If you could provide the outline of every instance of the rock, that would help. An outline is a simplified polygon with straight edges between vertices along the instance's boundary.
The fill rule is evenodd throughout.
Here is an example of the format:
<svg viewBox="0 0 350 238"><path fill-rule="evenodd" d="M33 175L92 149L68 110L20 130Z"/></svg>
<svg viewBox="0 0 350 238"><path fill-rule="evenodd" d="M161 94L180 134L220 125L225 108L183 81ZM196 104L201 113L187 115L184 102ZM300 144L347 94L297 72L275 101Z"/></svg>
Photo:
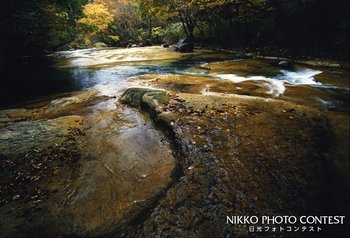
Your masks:
<svg viewBox="0 0 350 238"><path fill-rule="evenodd" d="M152 46L152 41L149 39L148 39L143 42L144 46Z"/></svg>
<svg viewBox="0 0 350 238"><path fill-rule="evenodd" d="M138 44L138 47L144 47L144 44L142 42Z"/></svg>
<svg viewBox="0 0 350 238"><path fill-rule="evenodd" d="M235 57L240 59L244 59L247 58L247 55L241 52L237 52L236 54L235 52Z"/></svg>
<svg viewBox="0 0 350 238"><path fill-rule="evenodd" d="M141 88L130 88L126 90L125 91L120 98L120 102L134 107L151 108L157 109L158 105L167 101L168 101L167 93L165 91L161 90L157 90Z"/></svg>
<svg viewBox="0 0 350 238"><path fill-rule="evenodd" d="M65 51L74 50L73 44L69 45L71 44L67 44L63 46L58 48L57 50L60 51Z"/></svg>
<svg viewBox="0 0 350 238"><path fill-rule="evenodd" d="M165 48L169 48L169 45L165 43L161 45L163 46L161 47Z"/></svg>
<svg viewBox="0 0 350 238"><path fill-rule="evenodd" d="M105 43L101 42L96 42L94 45L95 48L100 48L107 47L107 45Z"/></svg>
<svg viewBox="0 0 350 238"><path fill-rule="evenodd" d="M192 40L188 39L183 39L178 42L178 43L173 46L174 50L180 52L185 53L189 53L193 52L194 44Z"/></svg>
<svg viewBox="0 0 350 238"><path fill-rule="evenodd" d="M133 48L138 47L138 46L137 42L133 41L134 40L129 40L128 42L127 40L126 47L129 48Z"/></svg>
<svg viewBox="0 0 350 238"><path fill-rule="evenodd" d="M278 63L278 67L279 66L283 68L287 69L292 67L291 62L287 61L281 61Z"/></svg>
<svg viewBox="0 0 350 238"><path fill-rule="evenodd" d="M1 130L0 138L0 142L2 140L8 140L14 136L15 135L16 135L20 134L9 130Z"/></svg>

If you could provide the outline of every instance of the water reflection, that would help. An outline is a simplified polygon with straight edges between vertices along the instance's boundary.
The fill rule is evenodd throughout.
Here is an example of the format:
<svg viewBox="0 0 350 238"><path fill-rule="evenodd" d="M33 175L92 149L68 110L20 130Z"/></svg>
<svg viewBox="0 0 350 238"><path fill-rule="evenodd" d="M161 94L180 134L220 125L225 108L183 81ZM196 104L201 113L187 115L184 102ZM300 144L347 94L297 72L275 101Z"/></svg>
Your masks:
<svg viewBox="0 0 350 238"><path fill-rule="evenodd" d="M233 55L204 50L199 50L191 54L182 54L158 47L147 47L132 49L94 49L60 52L41 58L28 58L2 73L3 77L1 85L0 106L8 105L12 106L20 102L45 97L64 92L70 92L94 88L99 90L102 95L113 96L122 88L126 86L125 80L131 77L148 74L159 75L190 75L212 77L218 79L228 80L235 83L241 87L247 81L265 89L267 93L275 97L292 98L297 101L311 101L323 105L343 105L349 92L349 73L337 70L325 69L314 69L299 65L290 70L281 69L275 61L252 59L236 59ZM307 98L301 93L308 91ZM312 90L306 89L305 86L312 87Z"/></svg>
<svg viewBox="0 0 350 238"><path fill-rule="evenodd" d="M38 57L34 58L26 58L19 62L14 63L8 68L1 70L0 99L0 107L10 106L22 102L38 98L38 97L51 95L57 93L74 91L79 90L79 86L73 78L72 76L72 72L64 70L58 70L50 66L52 63L50 59L46 57Z"/></svg>

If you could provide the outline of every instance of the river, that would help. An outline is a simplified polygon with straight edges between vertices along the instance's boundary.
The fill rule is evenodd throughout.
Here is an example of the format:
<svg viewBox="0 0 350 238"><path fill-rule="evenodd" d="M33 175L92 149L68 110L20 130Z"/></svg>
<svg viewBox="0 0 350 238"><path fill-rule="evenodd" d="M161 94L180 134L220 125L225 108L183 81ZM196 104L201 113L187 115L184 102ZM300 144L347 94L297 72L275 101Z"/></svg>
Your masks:
<svg viewBox="0 0 350 238"><path fill-rule="evenodd" d="M232 54L202 49L190 54L183 54L159 47L121 49L107 48L57 52L40 59L28 58L28 62L8 76L8 83L3 87L0 116L0 143L2 166L6 172L2 173L2 191L0 215L6 217L7 222L1 222L1 229L5 237L11 237L15 232L24 237L30 235L41 236L50 235L97 236L116 233L133 223L137 217L151 209L173 184L178 182L180 177L178 160L183 159L183 155L176 153L173 143L153 124L148 116L135 109L119 104L118 100L123 90L130 87L160 87L170 92L205 95L238 95L268 99L282 101L318 110L338 126L334 131L339 134L334 143L334 149L342 159L338 161L339 173L345 173L347 152L348 133L342 131L349 119L349 107L348 103L350 72L345 69L294 64L286 69L278 65L279 61L253 58L240 58ZM62 168L50 156L56 153L66 166ZM66 161L66 156L80 158L77 165ZM10 186L6 185L19 178L23 180ZM48 171L39 171L47 162ZM38 188L47 194L38 193ZM75 152L66 154L66 150ZM40 161L41 156L46 160ZM71 165L77 166L72 170Z"/></svg>

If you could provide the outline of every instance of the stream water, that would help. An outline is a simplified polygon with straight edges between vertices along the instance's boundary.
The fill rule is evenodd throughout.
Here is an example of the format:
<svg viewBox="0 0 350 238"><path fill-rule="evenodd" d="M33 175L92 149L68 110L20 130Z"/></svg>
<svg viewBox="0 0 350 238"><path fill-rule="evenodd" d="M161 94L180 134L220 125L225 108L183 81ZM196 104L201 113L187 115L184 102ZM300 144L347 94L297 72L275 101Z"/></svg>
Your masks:
<svg viewBox="0 0 350 238"><path fill-rule="evenodd" d="M243 87L246 82L253 83L267 90L267 97L272 96L308 103L314 103L326 108L344 111L348 111L347 102L349 91L349 81L350 75L349 71L336 68L324 68L295 64L289 70L278 67L278 61L257 59L238 59L234 55L204 50L199 50L195 53L182 55L159 47L151 47L147 48L119 49L91 49L53 53L44 59L40 58L26 59L26 63L19 66L20 70L11 72L10 78L1 89L1 103L2 107L14 106L24 102L64 92L70 92L94 88L98 89L102 94L111 95L117 92L126 85L125 80L134 76L148 74L171 74L194 75L232 81ZM255 94L251 91L250 95Z"/></svg>
<svg viewBox="0 0 350 238"><path fill-rule="evenodd" d="M35 147L41 150L45 148L49 142L54 144L57 134L48 135L42 132L58 125L64 125L70 117L84 125L84 136L81 142L81 151L88 158L75 178L69 180L53 199L44 204L61 223L61 229L68 229L72 233L81 235L106 233L112 227L128 222L127 218L148 207L154 197L165 191L171 182L176 165L170 145L162 134L136 110L125 108L116 103L122 89L136 84L126 79L143 75L181 75L185 79L192 76L233 82L238 94L285 100L348 116L349 110L348 99L349 93L350 71L334 68L324 68L295 64L289 69L278 67L278 61L257 59L240 59L230 54L198 49L194 54L182 54L158 47L125 49L94 49L60 52L48 56L45 60L31 60L18 71L14 71L7 84L1 88L1 105L5 110L1 111L0 148L3 154L17 153L18 148L31 150ZM212 88L204 83L202 87L203 93L212 92ZM40 125L24 126L23 119ZM5 235L15 231L11 226ZM25 138L20 134L25 130Z"/></svg>

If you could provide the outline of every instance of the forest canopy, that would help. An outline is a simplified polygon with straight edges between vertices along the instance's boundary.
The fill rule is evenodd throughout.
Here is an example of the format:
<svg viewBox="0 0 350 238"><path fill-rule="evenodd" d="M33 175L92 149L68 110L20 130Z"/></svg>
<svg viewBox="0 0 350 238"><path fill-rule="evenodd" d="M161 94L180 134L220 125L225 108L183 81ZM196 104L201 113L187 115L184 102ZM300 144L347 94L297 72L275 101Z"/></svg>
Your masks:
<svg viewBox="0 0 350 238"><path fill-rule="evenodd" d="M93 1L83 0L5 0L0 11L2 35L0 42L2 54L29 54L41 52L48 50L63 50L105 46L125 46L130 43L144 45L167 43L172 45L182 38L189 38L198 44L209 45L216 45L220 47L245 47L256 48L271 47L291 49L297 49L301 52L330 55L342 58L348 57L350 39L346 32L350 32L350 22L345 0L332 1L328 0L128 0L97 0Z"/></svg>

